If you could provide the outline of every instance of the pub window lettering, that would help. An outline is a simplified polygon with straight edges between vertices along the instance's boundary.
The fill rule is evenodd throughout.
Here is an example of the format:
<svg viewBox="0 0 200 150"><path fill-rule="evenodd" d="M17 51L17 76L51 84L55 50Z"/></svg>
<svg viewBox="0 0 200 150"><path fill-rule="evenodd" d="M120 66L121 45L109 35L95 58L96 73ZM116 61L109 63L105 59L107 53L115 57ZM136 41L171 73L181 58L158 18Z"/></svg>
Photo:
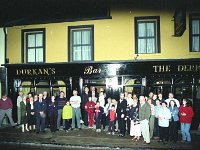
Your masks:
<svg viewBox="0 0 200 150"><path fill-rule="evenodd" d="M160 51L160 18L158 17L135 17L135 37L136 53L139 54L144 54L159 53Z"/></svg>
<svg viewBox="0 0 200 150"><path fill-rule="evenodd" d="M69 35L69 46L70 44L69 51L69 60L72 61L89 61L93 60L93 54L94 48L93 44L94 40L93 37L94 37L93 33L94 27L92 26L80 26L78 27L69 27L69 31L68 29Z"/></svg>
<svg viewBox="0 0 200 150"><path fill-rule="evenodd" d="M190 35L190 43L191 41L190 46L190 51L193 52L200 52L200 18L192 18L191 20Z"/></svg>
<svg viewBox="0 0 200 150"><path fill-rule="evenodd" d="M24 58L23 62L30 63L41 63L45 62L45 35L44 28L42 31L42 29L40 30L30 30L24 31L23 36L24 39L23 50L24 48L23 53Z"/></svg>

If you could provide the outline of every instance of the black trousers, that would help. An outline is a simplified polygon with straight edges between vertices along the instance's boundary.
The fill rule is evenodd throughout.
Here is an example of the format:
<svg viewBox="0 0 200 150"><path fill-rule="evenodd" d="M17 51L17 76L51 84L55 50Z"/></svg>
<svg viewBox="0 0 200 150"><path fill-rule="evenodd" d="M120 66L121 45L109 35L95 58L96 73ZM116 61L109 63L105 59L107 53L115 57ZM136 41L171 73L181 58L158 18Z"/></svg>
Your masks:
<svg viewBox="0 0 200 150"><path fill-rule="evenodd" d="M127 127L127 133L130 134L130 123L131 121L128 117L126 121Z"/></svg>
<svg viewBox="0 0 200 150"><path fill-rule="evenodd" d="M45 128L45 118L42 118L38 113L36 116L36 132L38 132L42 131L43 132Z"/></svg>
<svg viewBox="0 0 200 150"><path fill-rule="evenodd" d="M120 133L121 134L125 136L126 128L126 120L125 122L124 118L119 117L118 120L119 127Z"/></svg>
<svg viewBox="0 0 200 150"><path fill-rule="evenodd" d="M102 115L101 124L103 125L103 129L105 129L106 123L106 117L105 113L103 114Z"/></svg>
<svg viewBox="0 0 200 150"><path fill-rule="evenodd" d="M65 121L65 130L68 130L71 126L72 119L67 119L63 120Z"/></svg>
<svg viewBox="0 0 200 150"><path fill-rule="evenodd" d="M88 126L88 113L85 111L86 110L82 108L81 110L82 120L84 121L84 125L87 126Z"/></svg>
<svg viewBox="0 0 200 150"><path fill-rule="evenodd" d="M109 121L108 133L109 132L114 132L115 130L115 121Z"/></svg>
<svg viewBox="0 0 200 150"><path fill-rule="evenodd" d="M180 122L176 121L172 121L174 120L170 121L169 129L169 133L170 141L172 141L177 142L178 140L178 123Z"/></svg>
<svg viewBox="0 0 200 150"><path fill-rule="evenodd" d="M168 142L169 140L169 127L160 127L159 125L160 131L160 141L161 139L164 143L164 141Z"/></svg>
<svg viewBox="0 0 200 150"><path fill-rule="evenodd" d="M155 117L154 128L154 136L156 137L160 137L160 134L158 122L158 118Z"/></svg>
<svg viewBox="0 0 200 150"><path fill-rule="evenodd" d="M101 119L97 119L95 120L96 122L96 129L101 129Z"/></svg>
<svg viewBox="0 0 200 150"><path fill-rule="evenodd" d="M49 115L50 127L51 132L55 132L57 128L57 112L53 113L50 117Z"/></svg>

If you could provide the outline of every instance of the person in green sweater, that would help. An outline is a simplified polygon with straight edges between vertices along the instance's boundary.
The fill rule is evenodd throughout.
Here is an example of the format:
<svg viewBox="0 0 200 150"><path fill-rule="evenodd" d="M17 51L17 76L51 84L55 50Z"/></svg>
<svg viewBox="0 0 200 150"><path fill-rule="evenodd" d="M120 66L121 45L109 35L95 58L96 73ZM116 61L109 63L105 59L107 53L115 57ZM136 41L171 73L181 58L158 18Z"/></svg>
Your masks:
<svg viewBox="0 0 200 150"><path fill-rule="evenodd" d="M140 99L139 114L140 125L141 127L142 135L144 139L144 144L147 145L145 144L150 144L150 138L149 125L149 121L151 113L151 108L150 106L146 101L144 96L140 96L139 101Z"/></svg>
<svg viewBox="0 0 200 150"><path fill-rule="evenodd" d="M63 130L68 131L69 130L71 126L72 114L72 108L69 101L67 101L65 106L63 107L63 111L62 118L65 123L65 129Z"/></svg>

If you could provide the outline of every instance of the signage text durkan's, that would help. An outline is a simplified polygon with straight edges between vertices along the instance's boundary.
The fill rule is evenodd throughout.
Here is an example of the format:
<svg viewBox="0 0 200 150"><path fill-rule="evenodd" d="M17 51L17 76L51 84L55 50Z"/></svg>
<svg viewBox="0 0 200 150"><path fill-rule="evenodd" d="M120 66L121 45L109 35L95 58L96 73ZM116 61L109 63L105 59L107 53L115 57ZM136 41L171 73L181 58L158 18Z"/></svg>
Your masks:
<svg viewBox="0 0 200 150"><path fill-rule="evenodd" d="M32 76L43 75L54 75L56 73L56 69L54 68L41 68L39 69L17 69L16 71L16 75L19 75L17 76L22 75Z"/></svg>

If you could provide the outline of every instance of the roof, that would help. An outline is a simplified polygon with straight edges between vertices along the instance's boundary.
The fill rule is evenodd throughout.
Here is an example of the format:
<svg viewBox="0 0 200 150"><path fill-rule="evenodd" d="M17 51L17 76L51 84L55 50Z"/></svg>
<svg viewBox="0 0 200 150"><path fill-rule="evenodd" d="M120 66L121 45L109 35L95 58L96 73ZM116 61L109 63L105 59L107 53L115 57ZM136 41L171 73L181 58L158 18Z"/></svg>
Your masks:
<svg viewBox="0 0 200 150"><path fill-rule="evenodd" d="M110 17L109 16L109 4L110 0L0 0L0 27L4 27L20 25L35 24L48 23L59 22L70 21L81 20Z"/></svg>
<svg viewBox="0 0 200 150"><path fill-rule="evenodd" d="M170 5L173 6L173 9L181 8L185 8L188 10L192 8L196 12L200 12L200 0L0 0L0 27L5 27L22 25L39 24L74 21L87 20L100 19L111 18L110 14L110 10L112 6L116 6L120 9L125 5L130 6L134 6L134 8L141 9L145 8L148 9L150 8L154 10L158 8L164 9L168 9Z"/></svg>

